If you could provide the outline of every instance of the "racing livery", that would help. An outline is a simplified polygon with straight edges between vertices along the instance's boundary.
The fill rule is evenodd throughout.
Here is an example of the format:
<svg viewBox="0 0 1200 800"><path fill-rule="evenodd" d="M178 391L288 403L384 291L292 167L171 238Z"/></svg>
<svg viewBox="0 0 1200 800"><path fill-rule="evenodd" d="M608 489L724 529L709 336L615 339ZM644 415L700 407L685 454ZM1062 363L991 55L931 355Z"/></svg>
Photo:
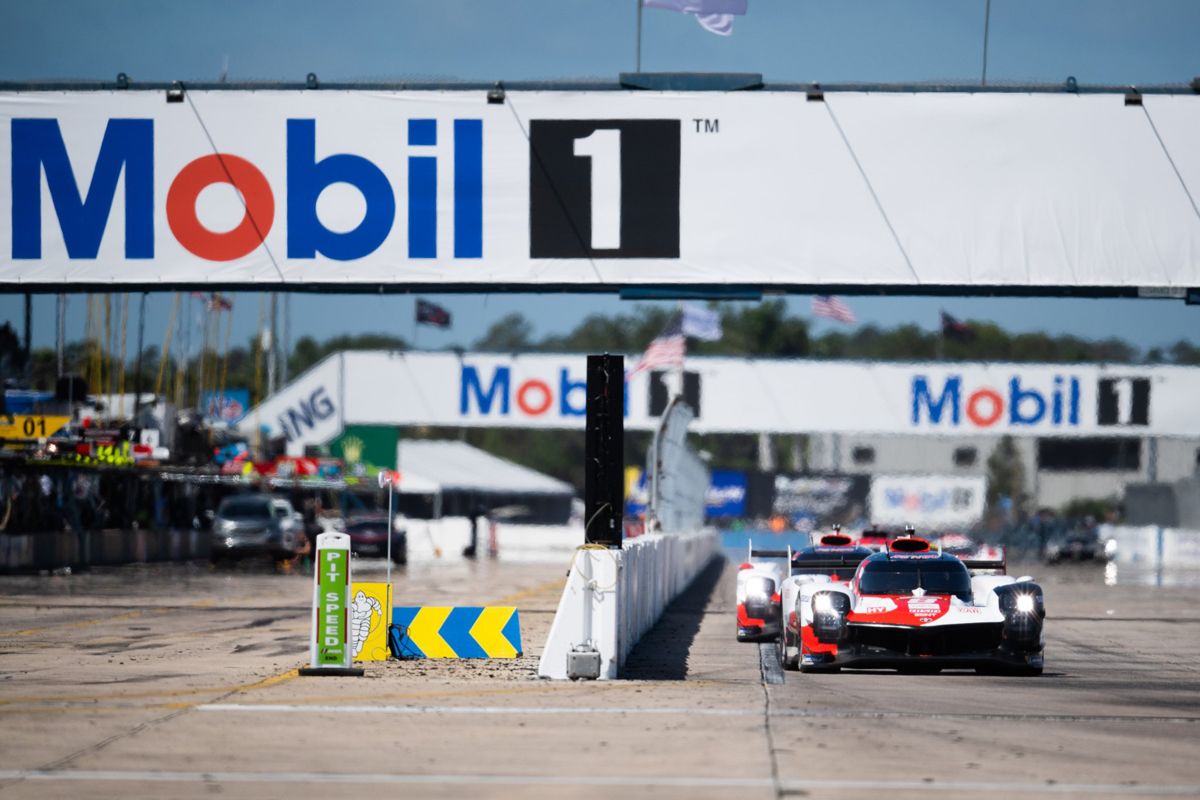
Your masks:
<svg viewBox="0 0 1200 800"><path fill-rule="evenodd" d="M841 668L893 668L903 671L939 671L943 668L973 668L980 671L996 670L1029 675L1041 674L1043 665L1045 607L1042 589L1028 577L1016 578L1004 574L1003 561L967 561L931 548L927 540L908 535L889 542L885 550L865 558L847 583L822 575L799 576L784 583L781 604L786 616L779 653L784 667L804 671L836 671ZM1001 573L972 575L971 571Z"/></svg>

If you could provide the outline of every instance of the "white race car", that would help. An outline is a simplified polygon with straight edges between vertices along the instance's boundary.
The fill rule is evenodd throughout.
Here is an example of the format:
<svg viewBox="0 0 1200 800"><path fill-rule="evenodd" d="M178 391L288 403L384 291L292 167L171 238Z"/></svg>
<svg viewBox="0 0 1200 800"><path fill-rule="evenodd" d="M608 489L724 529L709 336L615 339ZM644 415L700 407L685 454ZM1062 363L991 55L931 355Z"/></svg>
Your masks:
<svg viewBox="0 0 1200 800"><path fill-rule="evenodd" d="M754 549L753 544L749 542L747 560L739 566L736 583L737 642L768 641L778 638L780 631L780 599L779 588L787 574L787 566L791 558L791 549L780 550Z"/></svg>
<svg viewBox="0 0 1200 800"><path fill-rule="evenodd" d="M1004 561L967 561L931 548L927 540L910 535L889 542L886 550L863 559L849 582L834 581L826 575L800 575L784 582L781 602L784 618L780 655L784 668L805 671L837 671L841 668L894 668L902 671L937 672L944 668L965 668L1033 675L1043 672L1045 607L1042 589L1028 577L1015 578L1004 574Z"/></svg>

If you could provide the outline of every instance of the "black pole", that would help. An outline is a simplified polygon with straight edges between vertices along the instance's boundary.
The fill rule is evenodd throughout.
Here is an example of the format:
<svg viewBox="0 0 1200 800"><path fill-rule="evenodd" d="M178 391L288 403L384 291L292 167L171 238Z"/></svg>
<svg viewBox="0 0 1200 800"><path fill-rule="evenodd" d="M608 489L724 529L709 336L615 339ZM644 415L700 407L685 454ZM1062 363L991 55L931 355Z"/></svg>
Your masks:
<svg viewBox="0 0 1200 800"><path fill-rule="evenodd" d="M136 423L140 407L140 401L143 385L143 377L142 373L144 344L144 327L147 292L143 292L140 300L136 364L135 371L135 397L133 415L133 422Z"/></svg>
<svg viewBox="0 0 1200 800"><path fill-rule="evenodd" d="M620 548L623 540L623 466L624 379L623 356L604 355L588 355L587 362L587 405L585 451L585 542Z"/></svg>
<svg viewBox="0 0 1200 800"><path fill-rule="evenodd" d="M32 318L32 295L27 292L24 296L24 370L23 370L26 381L31 385L32 378L31 340Z"/></svg>
<svg viewBox="0 0 1200 800"><path fill-rule="evenodd" d="M982 67L981 76L981 86L987 86L987 80L988 45L990 26L990 10L991 0L985 0L985 22L983 40Z"/></svg>

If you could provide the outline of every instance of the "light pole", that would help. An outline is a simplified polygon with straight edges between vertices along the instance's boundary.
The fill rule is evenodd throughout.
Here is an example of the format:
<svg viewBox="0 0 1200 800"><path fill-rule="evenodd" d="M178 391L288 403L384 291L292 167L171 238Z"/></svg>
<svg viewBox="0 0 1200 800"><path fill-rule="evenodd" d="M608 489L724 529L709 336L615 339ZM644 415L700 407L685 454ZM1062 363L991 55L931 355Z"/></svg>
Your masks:
<svg viewBox="0 0 1200 800"><path fill-rule="evenodd" d="M393 501L394 484L400 476L397 472L380 469L377 478L380 488L387 487L388 497L386 556L386 583L390 592L392 584L392 542L394 526Z"/></svg>

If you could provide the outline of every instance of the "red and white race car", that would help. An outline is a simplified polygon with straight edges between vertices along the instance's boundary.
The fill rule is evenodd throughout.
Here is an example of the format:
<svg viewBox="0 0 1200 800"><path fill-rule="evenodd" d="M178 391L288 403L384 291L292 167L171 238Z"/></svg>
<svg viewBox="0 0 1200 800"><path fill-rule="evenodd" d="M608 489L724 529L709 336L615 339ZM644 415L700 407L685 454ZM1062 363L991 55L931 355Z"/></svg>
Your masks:
<svg viewBox="0 0 1200 800"><path fill-rule="evenodd" d="M969 668L1033 675L1043 672L1045 607L1042 589L1028 577L1015 578L1004 574L1004 562L963 560L931 548L927 540L908 535L889 542L885 550L865 558L847 583L816 575L785 581L780 602L785 616L779 654L784 668L805 671L836 671L842 668L892 668L904 671L937 672L944 668ZM972 575L971 570L994 573Z"/></svg>
<svg viewBox="0 0 1200 800"><path fill-rule="evenodd" d="M860 533L857 543L860 546L868 548L874 551L881 551L886 549L888 542L903 534L894 531L881 528L876 525L872 525Z"/></svg>
<svg viewBox="0 0 1200 800"><path fill-rule="evenodd" d="M781 625L779 589L787 574L787 567L792 555L790 548L783 550L755 549L749 542L747 560L740 565L736 581L736 596L737 642L773 640L779 636Z"/></svg>
<svg viewBox="0 0 1200 800"><path fill-rule="evenodd" d="M755 550L751 547L748 560L740 566L737 582L737 641L769 641L778 637L781 631L781 586L791 579L802 579L808 575L823 575L834 580L849 580L860 561L874 552L856 545L835 526L835 532L821 537L817 544L797 550Z"/></svg>
<svg viewBox="0 0 1200 800"><path fill-rule="evenodd" d="M955 556L963 560L974 561L996 561L1003 562L1005 558L1005 551L1003 545L995 545L981 542L965 534L954 532L948 532L943 534L937 539L936 544L941 551Z"/></svg>

